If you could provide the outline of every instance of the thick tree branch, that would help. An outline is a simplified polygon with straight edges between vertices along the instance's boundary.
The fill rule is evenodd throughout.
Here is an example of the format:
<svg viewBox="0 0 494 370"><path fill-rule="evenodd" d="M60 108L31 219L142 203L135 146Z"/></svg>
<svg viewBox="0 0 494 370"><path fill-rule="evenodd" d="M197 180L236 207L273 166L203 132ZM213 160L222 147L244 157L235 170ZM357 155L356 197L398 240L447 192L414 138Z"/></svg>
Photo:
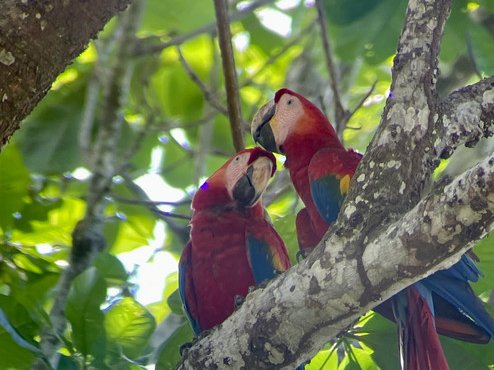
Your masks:
<svg viewBox="0 0 494 370"><path fill-rule="evenodd" d="M324 246L319 246L307 259L278 278L265 288L257 290L250 294L241 309L207 337L191 348L179 369L202 368L206 369L227 368L291 368L314 355L329 339L337 335L364 313L410 284L440 269L449 267L478 240L494 228L494 155L456 179L444 188L430 194L411 210L367 241L362 259L363 271L359 271L360 266L349 251L361 247L358 239L348 240L332 232ZM367 287L358 279L361 273L366 273L371 284Z"/></svg>
<svg viewBox="0 0 494 370"><path fill-rule="evenodd" d="M436 128L433 135L436 150L441 158L448 158L458 146L464 144L468 146L473 146L483 137L491 136L493 132L494 118L492 114L494 110L494 75L471 85L467 86L452 93L441 101L439 119L436 124Z"/></svg>
<svg viewBox="0 0 494 370"><path fill-rule="evenodd" d="M12 0L4 0L2 4L0 19L0 85L0 149L18 128L20 123L48 91L53 81L76 56L84 50L88 43L113 15L122 10L129 4L130 0L107 0L102 2L97 0L79 1L81 0L31 2Z"/></svg>

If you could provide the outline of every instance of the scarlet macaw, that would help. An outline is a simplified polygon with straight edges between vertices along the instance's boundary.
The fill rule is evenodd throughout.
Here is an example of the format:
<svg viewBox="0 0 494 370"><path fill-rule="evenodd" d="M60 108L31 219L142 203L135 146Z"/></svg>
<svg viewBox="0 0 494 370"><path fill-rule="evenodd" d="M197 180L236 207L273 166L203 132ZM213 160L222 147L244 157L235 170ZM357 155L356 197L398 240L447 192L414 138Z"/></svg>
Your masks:
<svg viewBox="0 0 494 370"><path fill-rule="evenodd" d="M310 249L317 245L329 227L336 219L353 175L362 156L351 149L344 149L329 121L317 107L304 97L288 89L284 88L276 92L274 99L260 108L253 120L251 129L254 140L268 150L286 155L286 165L295 188L306 207L299 212L296 219L297 235L301 250ZM377 307L376 311L397 322L400 335L400 349L403 369L447 369L448 365L436 332L455 338L476 343L487 343L494 335L494 322L470 287L469 281L477 281L481 273L468 255L464 255L458 263L446 270L442 270L414 284Z"/></svg>
<svg viewBox="0 0 494 370"><path fill-rule="evenodd" d="M283 241L266 218L266 214L261 202L261 196L276 169L276 162L272 153L258 147L240 151L230 159L201 185L193 198L190 240L183 251L179 265L179 292L185 310L196 335L221 323L234 312L236 296L245 297L250 287L272 278L290 267L289 257Z"/></svg>

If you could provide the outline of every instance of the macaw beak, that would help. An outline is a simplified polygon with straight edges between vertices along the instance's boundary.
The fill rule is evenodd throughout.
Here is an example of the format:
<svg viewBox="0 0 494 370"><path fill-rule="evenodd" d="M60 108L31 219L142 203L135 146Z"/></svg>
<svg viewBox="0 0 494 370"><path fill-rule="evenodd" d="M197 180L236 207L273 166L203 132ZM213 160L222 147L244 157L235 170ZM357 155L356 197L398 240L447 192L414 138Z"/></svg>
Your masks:
<svg viewBox="0 0 494 370"><path fill-rule="evenodd" d="M249 165L246 172L239 179L234 186L232 194L234 199L242 206L245 207L253 206L260 198L267 186L268 182L272 175L273 171L273 164L271 159L265 156L260 156Z"/></svg>
<svg viewBox="0 0 494 370"><path fill-rule="evenodd" d="M274 100L270 100L260 108L254 117L252 122L251 129L254 141L260 144L264 148L269 151L274 152L281 153L277 145L271 124L276 110L276 105Z"/></svg>

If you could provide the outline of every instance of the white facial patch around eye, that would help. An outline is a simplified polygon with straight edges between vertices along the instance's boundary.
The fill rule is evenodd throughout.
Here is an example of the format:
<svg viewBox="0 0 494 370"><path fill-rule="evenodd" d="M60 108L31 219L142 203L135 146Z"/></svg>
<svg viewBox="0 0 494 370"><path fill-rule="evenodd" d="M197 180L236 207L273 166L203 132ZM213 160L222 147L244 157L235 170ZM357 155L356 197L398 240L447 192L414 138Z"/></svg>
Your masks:
<svg viewBox="0 0 494 370"><path fill-rule="evenodd" d="M233 199L233 188L237 182L244 174L248 166L248 161L250 157L250 153L243 153L235 156L231 161L227 167L225 175L226 185L229 194Z"/></svg>
<svg viewBox="0 0 494 370"><path fill-rule="evenodd" d="M277 103L275 116L276 116L276 131L275 135L278 146L283 145L289 133L293 132L299 119L303 116L304 110L301 101L295 96L288 94L284 94Z"/></svg>

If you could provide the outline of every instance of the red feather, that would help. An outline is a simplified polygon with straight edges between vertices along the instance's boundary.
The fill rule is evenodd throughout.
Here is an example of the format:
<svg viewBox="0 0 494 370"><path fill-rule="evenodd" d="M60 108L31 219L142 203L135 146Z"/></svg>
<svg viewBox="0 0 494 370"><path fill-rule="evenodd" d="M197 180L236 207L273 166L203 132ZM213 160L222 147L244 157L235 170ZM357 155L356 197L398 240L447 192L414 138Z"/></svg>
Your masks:
<svg viewBox="0 0 494 370"><path fill-rule="evenodd" d="M194 197L192 204L194 210L191 222L191 240L184 250L181 258L179 272L180 292L186 311L197 334L221 323L235 311L235 296L247 296L250 287L255 285L252 263L256 261L250 261L247 242L248 237L252 236L264 243L266 247L267 258L273 265L273 270L284 271L290 267L290 261L283 241L265 217L265 212L260 200L253 207L243 207L236 203L226 189L226 177L225 170L233 159L230 159L203 184ZM272 160L275 169L275 159L272 154L259 148L240 151L251 153L247 165L249 165L262 155Z"/></svg>

